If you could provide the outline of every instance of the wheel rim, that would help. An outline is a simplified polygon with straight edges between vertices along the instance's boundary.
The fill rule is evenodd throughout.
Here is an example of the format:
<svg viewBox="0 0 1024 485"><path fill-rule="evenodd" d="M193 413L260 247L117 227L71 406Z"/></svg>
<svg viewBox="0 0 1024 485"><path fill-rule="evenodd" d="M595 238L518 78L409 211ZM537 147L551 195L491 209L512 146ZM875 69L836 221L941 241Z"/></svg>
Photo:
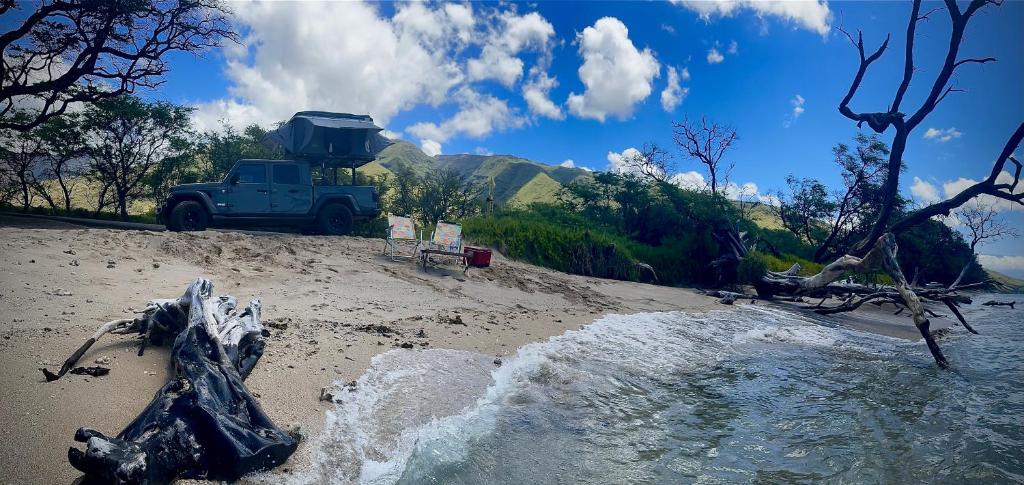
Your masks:
<svg viewBox="0 0 1024 485"><path fill-rule="evenodd" d="M182 222L183 229L191 231L198 229L199 225L199 215L196 211L192 210L188 210L184 215Z"/></svg>
<svg viewBox="0 0 1024 485"><path fill-rule="evenodd" d="M340 215L334 213L329 219L329 225L334 232L342 232L344 228L344 224L343 219Z"/></svg>

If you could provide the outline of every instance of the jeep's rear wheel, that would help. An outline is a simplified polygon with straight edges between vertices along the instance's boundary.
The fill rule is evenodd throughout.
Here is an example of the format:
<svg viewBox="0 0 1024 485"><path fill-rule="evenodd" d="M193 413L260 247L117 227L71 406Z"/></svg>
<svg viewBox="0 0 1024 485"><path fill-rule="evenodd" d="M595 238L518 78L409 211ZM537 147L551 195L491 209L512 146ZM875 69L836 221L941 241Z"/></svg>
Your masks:
<svg viewBox="0 0 1024 485"><path fill-rule="evenodd" d="M351 210L346 206L339 204L331 204L321 210L317 218L317 228L322 234L331 235L347 235L352 232L353 224L353 216Z"/></svg>
<svg viewBox="0 0 1024 485"><path fill-rule="evenodd" d="M204 231L208 226L209 220L209 216L204 208L198 202L192 201L184 201L174 206L172 210L169 218L167 227L172 231Z"/></svg>

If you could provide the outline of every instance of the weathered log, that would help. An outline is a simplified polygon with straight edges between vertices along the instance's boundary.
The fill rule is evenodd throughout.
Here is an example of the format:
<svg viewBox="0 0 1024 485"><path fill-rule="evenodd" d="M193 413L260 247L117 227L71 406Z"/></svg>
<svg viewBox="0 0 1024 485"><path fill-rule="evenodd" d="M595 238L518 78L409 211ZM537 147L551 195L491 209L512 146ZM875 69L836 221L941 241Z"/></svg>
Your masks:
<svg viewBox="0 0 1024 485"><path fill-rule="evenodd" d="M990 300L980 305L987 307L1010 307L1012 310L1017 303L1018 302L998 302L994 300Z"/></svg>
<svg viewBox="0 0 1024 485"><path fill-rule="evenodd" d="M265 332L260 322L260 305L256 299L239 312L233 297L212 297L212 282L197 278L178 300L155 300L139 320L148 326L134 329L146 333L153 342L173 335L172 359L175 375L159 391L142 413L114 438L83 426L75 435L75 440L86 443L85 451L71 447L67 453L70 463L85 474L85 483L167 483L179 479L235 480L248 473L271 468L285 461L296 450L297 442L284 431L275 426L242 383L263 353Z"/></svg>
<svg viewBox="0 0 1024 485"><path fill-rule="evenodd" d="M895 237L891 232L880 236L862 259L851 255L844 255L823 268L819 273L812 276L802 277L796 274L800 268L796 265L784 273L768 272L754 286L761 297L771 297L778 294L819 296L846 293L851 295L868 293L865 297L858 299L849 298L837 307L822 307L813 309L820 313L836 313L850 311L867 302L882 298L905 305L911 312L911 317L926 343L933 357L940 366L946 366L948 363L930 332L930 322L925 313L935 314L925 308L921 301L921 297L908 283L899 266L896 256L897 246ZM882 269L895 283L891 286L877 288L851 283L834 283L849 273L864 274ZM956 299L947 293L947 289L920 289L920 295L927 295L932 299L939 300L939 296Z"/></svg>

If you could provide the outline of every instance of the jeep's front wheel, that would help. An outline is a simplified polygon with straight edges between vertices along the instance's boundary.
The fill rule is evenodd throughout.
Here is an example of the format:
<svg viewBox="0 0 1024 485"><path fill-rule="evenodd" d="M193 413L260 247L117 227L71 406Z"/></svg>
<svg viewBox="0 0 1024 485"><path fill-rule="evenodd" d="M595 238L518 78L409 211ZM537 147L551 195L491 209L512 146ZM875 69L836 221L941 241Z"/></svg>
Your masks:
<svg viewBox="0 0 1024 485"><path fill-rule="evenodd" d="M204 208L198 202L192 201L184 201L174 206L169 216L167 226L169 230L177 232L184 231L204 231L208 226L209 220L209 216Z"/></svg>
<svg viewBox="0 0 1024 485"><path fill-rule="evenodd" d="M347 235L352 232L353 224L353 216L351 210L346 206L339 204L332 204L323 208L318 215L317 220L317 228L322 234L329 235Z"/></svg>

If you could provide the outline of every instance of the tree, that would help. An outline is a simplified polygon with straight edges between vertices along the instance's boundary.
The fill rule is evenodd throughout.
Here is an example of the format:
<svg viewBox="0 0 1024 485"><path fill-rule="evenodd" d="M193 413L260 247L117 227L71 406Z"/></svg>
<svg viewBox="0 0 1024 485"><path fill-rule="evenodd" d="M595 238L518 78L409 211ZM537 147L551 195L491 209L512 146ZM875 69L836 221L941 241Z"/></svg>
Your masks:
<svg viewBox="0 0 1024 485"><path fill-rule="evenodd" d="M705 116L701 116L699 123L690 121L687 117L683 122L673 122L673 133L675 142L687 157L695 160L704 165L708 175L709 183L712 193L718 193L719 181L728 179L735 164L722 160L738 137L736 132L733 128L710 121Z"/></svg>
<svg viewBox="0 0 1024 485"><path fill-rule="evenodd" d="M391 205L394 213L400 215L412 216L417 210L417 204L420 188L420 181L419 177L409 165L400 161L393 171L394 175L392 186L394 191L394 195Z"/></svg>
<svg viewBox="0 0 1024 485"><path fill-rule="evenodd" d="M22 120L4 116L0 121L0 128L27 131L55 116L65 113L69 106L78 103L92 103L134 92L138 88L155 88L163 83L162 76L169 70L165 57L172 52L197 53L219 45L225 38L236 42L239 36L231 30L228 12L219 0L42 0L21 24L0 35L0 50L3 54L0 63L0 115L7 115L21 108L33 113ZM0 15L19 6L16 2L4 1L0 7Z"/></svg>
<svg viewBox="0 0 1024 485"><path fill-rule="evenodd" d="M826 186L817 180L810 178L799 179L791 175L786 178L790 191L789 197L779 192L780 203L773 208L785 228L809 244L816 246L820 246L827 236L825 228L836 209L837 204L831 200Z"/></svg>
<svg viewBox="0 0 1024 485"><path fill-rule="evenodd" d="M435 225L440 221L458 219L475 214L480 210L479 200L482 193L481 187L473 183L457 171L451 168L430 171L422 180L417 200L418 211L426 224Z"/></svg>
<svg viewBox="0 0 1024 485"><path fill-rule="evenodd" d="M126 95L120 97L102 100L88 107L83 113L91 168L94 175L103 185L98 206L105 203L103 197L111 190L121 220L127 220L129 202L144 195L146 187L143 182L157 165L174 161L186 147L185 137L189 134L191 109L162 102L148 103L134 96Z"/></svg>
<svg viewBox="0 0 1024 485"><path fill-rule="evenodd" d="M36 173L39 168L42 151L41 142L34 132L22 132L11 129L1 129L0 134L0 157L6 176L15 193L19 195L22 210L27 211L31 205L35 194ZM25 113L19 112L9 117L15 122L26 119L29 115Z"/></svg>
<svg viewBox="0 0 1024 485"><path fill-rule="evenodd" d="M209 180L223 178L237 161L243 159L280 159L283 154L280 149L269 148L261 142L268 131L264 128L256 124L251 124L240 132L227 123L223 123L220 130L212 130L204 132L200 137L198 151L201 155L203 163L202 170L200 177Z"/></svg>
<svg viewBox="0 0 1024 485"><path fill-rule="evenodd" d="M888 45L889 37L871 54L866 54L862 32L858 32L857 39L847 32L843 31L859 53L859 66L848 91L839 104L839 113L856 122L859 127L866 123L875 133L882 134L891 127L895 130L887 163L888 169L882 188L882 205L870 229L858 244L853 253L862 255L871 250L878 238L887 230L897 233L936 215L945 215L977 195L986 194L1020 203L1024 194L1014 194L1021 169L1021 164L1010 156L1024 135L1024 122L1019 126L996 162L991 176L948 201L944 201L907 215L894 224L889 224L897 210L900 170L909 136L935 109L949 94L964 91L950 82L956 69L969 64L983 64L995 61L993 57L973 58L960 58L959 52L968 23L979 10L988 5L1002 3L996 0L973 0L962 11L955 0L945 0L945 7L951 22L950 38L946 54L925 98L909 117L902 111L902 104L916 70L914 63L914 45L917 22L928 18L941 7L921 14L921 0L914 0L906 32L903 78L888 109L882 112L855 112L849 106L859 88L870 65L882 56ZM1008 159L1017 167L1012 183L999 180Z"/></svg>
<svg viewBox="0 0 1024 485"><path fill-rule="evenodd" d="M655 182L664 182L669 180L674 174L670 153L653 142L647 142L642 146L642 150L625 156L623 161L630 170L645 178Z"/></svg>
<svg viewBox="0 0 1024 485"><path fill-rule="evenodd" d="M914 290L906 280L896 258L896 236L936 216L946 215L982 194L1024 205L1024 191L1017 189L1023 165L1012 156L1024 137L1024 122L1017 127L997 157L988 177L970 186L953 197L905 214L894 223L890 221L899 214L899 178L908 137L948 94L964 91L949 83L954 71L965 65L992 62L994 58L960 58L959 51L968 22L980 9L990 4L1000 4L995 0L972 0L963 11L955 0L945 0L945 7L952 25L947 53L926 97L909 118L900 109L915 72L913 48L917 23L941 8L921 14L921 0L914 0L907 28L903 78L887 111L881 112L855 112L848 106L857 92L870 65L882 55L888 44L888 38L869 56L865 51L862 32L855 41L852 35L846 34L859 53L859 66L849 89L839 105L839 112L861 126L865 123L876 133L881 134L893 127L895 131L887 163L887 173L881 188L881 205L870 229L853 250L823 268L818 274L808 277L796 276L797 267L783 273L768 272L758 284L768 294L783 292L793 295L830 293L830 288L851 293L852 288L833 283L851 272L863 273L883 269L895 284L881 291L859 288L855 291L871 291L860 298L850 298L835 308L817 308L821 311L831 313L853 310L868 301L889 301L909 308L913 321L939 366L945 366L947 361L930 332L930 323L921 297L944 303L967 329L972 331L956 307L963 299L952 293L956 289L932 290ZM1014 173L1003 172L1008 161L1014 165Z"/></svg>
<svg viewBox="0 0 1024 485"><path fill-rule="evenodd" d="M888 147L876 137L858 133L854 138L856 144L854 148L841 143L833 147L834 160L840 169L843 184L840 190L830 193L821 182L810 178L800 179L790 176L787 180L791 194L778 194L779 204L772 209L780 218L786 228L816 248L812 258L816 262L822 262L845 252L862 237L866 234L881 206L881 184L887 173L886 157L889 153ZM897 208L902 208L903 202L898 200Z"/></svg>
<svg viewBox="0 0 1024 485"><path fill-rule="evenodd" d="M72 192L79 179L86 171L86 156L85 137L82 128L82 116L78 113L68 113L62 116L51 118L33 131L41 143L41 152L43 176L48 182L56 182L60 192L63 209L70 211L72 207ZM36 187L38 193L45 198L52 208L57 209L56 201L49 193L50 188L40 182Z"/></svg>
<svg viewBox="0 0 1024 485"><path fill-rule="evenodd" d="M973 257L976 253L976 247L985 240L994 241L1006 237L1016 237L1017 233L1007 222L999 217L994 203L974 204L960 208L957 212L957 219L965 226L972 256L966 263L956 279L949 287L954 290L960 283L975 261Z"/></svg>

